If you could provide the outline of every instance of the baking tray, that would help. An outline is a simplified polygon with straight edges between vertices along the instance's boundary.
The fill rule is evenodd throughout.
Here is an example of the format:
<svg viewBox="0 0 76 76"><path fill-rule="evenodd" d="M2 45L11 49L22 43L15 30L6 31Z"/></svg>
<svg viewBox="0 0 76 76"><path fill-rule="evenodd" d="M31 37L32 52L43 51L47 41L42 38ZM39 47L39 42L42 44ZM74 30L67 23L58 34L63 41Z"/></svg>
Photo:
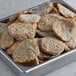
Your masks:
<svg viewBox="0 0 76 76"><path fill-rule="evenodd" d="M49 60L39 65L33 67L29 67L22 65L20 65L16 63L14 63L10 56L8 56L6 52L4 50L0 49L0 57L10 68L12 70L19 76L43 76L52 71L56 70L56 69L61 67L76 60L76 49L73 50L69 52L64 53L58 56L56 56ZM32 8L34 11L34 13L39 14L43 12L41 11L45 11L47 7L47 3L47 2L40 5L36 6ZM52 2L56 3L60 3L64 5L73 11L76 12L76 11L65 2L62 0L53 0ZM2 21L7 19L11 16L7 17L3 19L0 20L1 21Z"/></svg>

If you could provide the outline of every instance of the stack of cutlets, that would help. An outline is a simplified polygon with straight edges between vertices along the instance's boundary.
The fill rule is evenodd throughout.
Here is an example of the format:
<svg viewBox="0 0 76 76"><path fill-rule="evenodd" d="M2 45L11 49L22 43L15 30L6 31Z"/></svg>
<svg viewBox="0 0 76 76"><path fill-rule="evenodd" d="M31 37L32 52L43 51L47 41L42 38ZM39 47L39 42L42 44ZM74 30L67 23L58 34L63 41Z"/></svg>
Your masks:
<svg viewBox="0 0 76 76"><path fill-rule="evenodd" d="M56 3L56 4L55 4L51 2L47 3L48 7L46 11L39 15L38 14L34 14L32 9L27 10L20 12L14 16L10 17L8 22L6 23L0 23L0 47L6 51L12 58L14 61L15 62L23 64L25 64L27 63L31 65L32 63L36 65L37 65L47 60L52 58L54 56L62 54L64 52L71 51L71 50L76 48L76 18L76 14L61 4Z"/></svg>

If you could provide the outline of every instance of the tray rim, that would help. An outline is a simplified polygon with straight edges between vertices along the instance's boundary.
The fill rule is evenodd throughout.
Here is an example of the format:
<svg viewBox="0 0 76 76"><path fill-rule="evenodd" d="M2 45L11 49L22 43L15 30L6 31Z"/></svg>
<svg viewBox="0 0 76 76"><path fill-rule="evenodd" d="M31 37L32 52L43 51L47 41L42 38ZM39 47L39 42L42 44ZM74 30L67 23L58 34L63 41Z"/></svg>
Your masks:
<svg viewBox="0 0 76 76"><path fill-rule="evenodd" d="M76 49L74 49L61 55L47 61L41 64L29 69L25 71L20 68L20 66L19 68L17 64L16 66L16 63L11 59L10 59L9 55L6 55L4 51L1 49L0 50L0 54L1 54L5 57L7 57L5 58L9 60L9 62L13 63L11 64L15 66L14 67L18 68L16 69L23 73L27 73L26 74L39 68L44 66L45 65L49 63L51 63L66 56L71 54L76 53Z"/></svg>

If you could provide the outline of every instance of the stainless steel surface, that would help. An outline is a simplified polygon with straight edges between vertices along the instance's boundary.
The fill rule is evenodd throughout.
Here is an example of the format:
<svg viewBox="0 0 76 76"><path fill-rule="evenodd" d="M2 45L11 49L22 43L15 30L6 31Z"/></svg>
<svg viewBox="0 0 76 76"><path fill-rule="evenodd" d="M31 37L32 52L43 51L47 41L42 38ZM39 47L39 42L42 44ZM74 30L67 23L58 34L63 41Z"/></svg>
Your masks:
<svg viewBox="0 0 76 76"><path fill-rule="evenodd" d="M8 16L16 13L22 10L27 9L34 6L41 4L47 1L50 1L48 0L6 0L8 1L4 0L0 0L0 19L4 18Z"/></svg>
<svg viewBox="0 0 76 76"><path fill-rule="evenodd" d="M14 72L20 76L40 76L45 75L45 74L50 72L54 70L67 64L71 62L76 60L76 50L73 50L64 54L61 55L49 60L50 61L47 61L37 66L33 67L28 67L14 63L12 59L7 55L5 51L1 50L0 51L0 56L4 61ZM38 14L42 12L43 10L44 12L47 7L45 2L44 4L31 8L34 10L34 13L38 13ZM76 10L73 10L70 6L66 5L66 3L61 0L53 0L53 2L54 2L58 3L56 2L64 4L66 6L70 9L74 11Z"/></svg>
<svg viewBox="0 0 76 76"><path fill-rule="evenodd" d="M75 10L76 10L76 4L75 0L62 0L64 1L69 5Z"/></svg>

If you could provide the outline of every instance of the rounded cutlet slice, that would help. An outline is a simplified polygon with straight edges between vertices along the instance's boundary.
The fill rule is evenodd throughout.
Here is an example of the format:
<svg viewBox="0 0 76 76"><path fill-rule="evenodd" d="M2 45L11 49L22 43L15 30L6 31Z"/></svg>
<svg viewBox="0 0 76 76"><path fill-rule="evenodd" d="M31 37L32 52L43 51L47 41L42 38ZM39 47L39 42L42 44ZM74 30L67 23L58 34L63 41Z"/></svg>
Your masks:
<svg viewBox="0 0 76 76"><path fill-rule="evenodd" d="M70 17L72 17L76 15L76 14L64 6L60 4L57 4L58 10L62 15L69 18Z"/></svg>
<svg viewBox="0 0 76 76"><path fill-rule="evenodd" d="M1 43L1 48L4 49L8 48L9 47L13 44L14 40L13 37L8 34L8 32L6 32L2 34L1 37L1 41L0 39Z"/></svg>
<svg viewBox="0 0 76 76"><path fill-rule="evenodd" d="M42 38L41 43L41 47L42 51L48 54L53 55L57 55L61 54L64 50L64 46L62 42L59 40L53 37L44 37L46 38Z"/></svg>
<svg viewBox="0 0 76 76"><path fill-rule="evenodd" d="M20 20L18 21L25 22L31 22L35 23L39 22L40 18L40 16L35 14L22 14L24 15L19 15L18 19Z"/></svg>
<svg viewBox="0 0 76 76"><path fill-rule="evenodd" d="M52 29L52 24L56 21L58 20L58 15L54 14L43 14L45 15L41 15L41 18L38 24L38 29L42 31L51 31Z"/></svg>
<svg viewBox="0 0 76 76"><path fill-rule="evenodd" d="M39 54L40 54L38 45L36 39L29 39L25 41L22 41L19 46L15 49L13 54L13 58L15 62L22 63L31 62L32 60L36 60L37 64L39 64L37 56L38 58Z"/></svg>
<svg viewBox="0 0 76 76"><path fill-rule="evenodd" d="M53 31L57 37L59 37L61 40L66 41L70 41L68 40L72 37L73 31L73 30L75 27L75 25L72 21L64 19L60 19L59 21L54 22L52 27Z"/></svg>
<svg viewBox="0 0 76 76"><path fill-rule="evenodd" d="M34 38L35 34L35 29L36 31L37 24L25 23L16 22L14 23L9 26L8 27L9 34L13 36L15 39L20 41L24 40L28 38Z"/></svg>

